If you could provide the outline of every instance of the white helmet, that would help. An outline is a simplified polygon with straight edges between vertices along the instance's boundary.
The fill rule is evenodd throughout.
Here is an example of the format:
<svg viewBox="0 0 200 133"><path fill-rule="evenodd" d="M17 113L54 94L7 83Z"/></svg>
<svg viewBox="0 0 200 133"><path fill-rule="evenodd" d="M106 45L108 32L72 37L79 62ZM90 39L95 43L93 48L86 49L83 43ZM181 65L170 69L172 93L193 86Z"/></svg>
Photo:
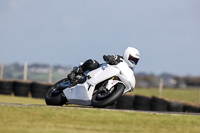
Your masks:
<svg viewBox="0 0 200 133"><path fill-rule="evenodd" d="M140 54L138 50L137 49L132 47L128 47L125 51L123 57L123 58L129 66L129 67L133 68L136 64L137 65L138 62L140 58Z"/></svg>

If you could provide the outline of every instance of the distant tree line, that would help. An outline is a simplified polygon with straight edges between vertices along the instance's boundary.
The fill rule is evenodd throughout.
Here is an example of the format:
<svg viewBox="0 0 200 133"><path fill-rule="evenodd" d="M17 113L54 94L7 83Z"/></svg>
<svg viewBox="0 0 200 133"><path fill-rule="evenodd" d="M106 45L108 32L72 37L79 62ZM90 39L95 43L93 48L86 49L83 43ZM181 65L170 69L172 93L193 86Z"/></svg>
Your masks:
<svg viewBox="0 0 200 133"><path fill-rule="evenodd" d="M136 87L139 88L158 87L160 82L160 79L163 79L164 83L163 82L164 87L177 88L196 87L200 87L200 76L186 76L182 77L167 73L164 73L160 75L149 74L145 73L137 73L135 74L136 80ZM53 69L55 78L55 81L60 80L58 79L72 70L72 66L65 66L57 65L51 66L47 64L33 63L35 64L29 64L28 66L28 70L30 70L33 68L37 70L38 69L48 69L50 66ZM4 70L4 78L18 79L22 79L23 77L23 65L18 63L12 63L14 64L5 65ZM42 77L45 77L40 74L36 74L32 73L29 71L29 75L28 76L30 79L34 76L33 80L34 79L42 80ZM59 73L57 73L55 75L55 72L61 72ZM59 74L62 73L64 73L63 74L59 76ZM60 71L63 70L67 70L67 72L66 71Z"/></svg>
<svg viewBox="0 0 200 133"><path fill-rule="evenodd" d="M182 84L184 83L187 87L200 87L200 76L195 77L189 76L182 77L176 76L174 78L176 81L176 86L178 87Z"/></svg>
<svg viewBox="0 0 200 133"><path fill-rule="evenodd" d="M165 73L158 76L151 74L136 74L136 78L137 84L136 82L136 87L140 88L147 87L158 87L160 82L160 79L163 79L164 81L164 87L179 88L186 88L190 87L191 88L200 87L200 76L184 76L182 77Z"/></svg>

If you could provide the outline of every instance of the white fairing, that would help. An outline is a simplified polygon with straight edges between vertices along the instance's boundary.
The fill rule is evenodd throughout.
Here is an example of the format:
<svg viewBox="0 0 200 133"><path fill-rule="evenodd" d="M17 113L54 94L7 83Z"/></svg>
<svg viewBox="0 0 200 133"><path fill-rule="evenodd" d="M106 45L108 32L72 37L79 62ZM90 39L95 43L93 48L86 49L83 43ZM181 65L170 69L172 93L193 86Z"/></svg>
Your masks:
<svg viewBox="0 0 200 133"><path fill-rule="evenodd" d="M129 67L125 62L124 60L123 62L122 62L117 65L114 66L116 67L120 70L121 74L117 76L119 76L119 77L125 85L126 87L125 92L126 94L126 92L131 90L131 88L135 88L135 83L136 83L134 74L133 70L129 68Z"/></svg>
<svg viewBox="0 0 200 133"><path fill-rule="evenodd" d="M125 93L132 90L135 86L135 79L133 71L131 70L127 64L123 61L117 65L112 65L104 64L97 69L94 70L86 74L91 76L89 77L92 77L82 84L79 84L73 87L69 88L67 88L63 91L66 96L67 100L72 104L87 105L91 105L91 101L94 89L97 84L105 80L114 77L112 76L116 76L119 77L121 81L116 80L112 80L114 81L108 83L108 89L109 89L113 86L119 82L125 85L126 88L125 89L124 93Z"/></svg>
<svg viewBox="0 0 200 133"><path fill-rule="evenodd" d="M94 91L94 87L90 87L89 91L88 92L89 84L85 83L83 84L79 84L71 88L68 88L64 90L64 94L65 94L68 100L71 104L89 105L91 105L91 101L93 92Z"/></svg>

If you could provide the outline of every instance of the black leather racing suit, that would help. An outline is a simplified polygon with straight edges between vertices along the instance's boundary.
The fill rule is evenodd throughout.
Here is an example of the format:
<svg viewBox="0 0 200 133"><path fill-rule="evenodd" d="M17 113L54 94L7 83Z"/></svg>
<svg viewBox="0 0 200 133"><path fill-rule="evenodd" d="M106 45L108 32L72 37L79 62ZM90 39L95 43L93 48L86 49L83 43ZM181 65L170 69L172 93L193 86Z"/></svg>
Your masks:
<svg viewBox="0 0 200 133"><path fill-rule="evenodd" d="M92 59L89 59L87 60L81 65L75 69L71 71L72 72L67 75L68 79L72 81L72 82L75 81L75 77L80 74L84 73L84 72L89 70L90 71L91 71L99 67L100 65L97 61ZM105 62L111 65L116 65L120 62L122 61L119 59L123 58L122 56L118 55L104 55L103 57L104 61L107 61Z"/></svg>

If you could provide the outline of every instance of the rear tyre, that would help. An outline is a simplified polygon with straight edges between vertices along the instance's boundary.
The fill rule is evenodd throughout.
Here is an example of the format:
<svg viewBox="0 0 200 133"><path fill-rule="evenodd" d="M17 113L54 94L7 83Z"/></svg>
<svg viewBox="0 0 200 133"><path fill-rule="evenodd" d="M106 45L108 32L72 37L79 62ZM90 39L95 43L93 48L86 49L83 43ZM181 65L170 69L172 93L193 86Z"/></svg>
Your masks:
<svg viewBox="0 0 200 133"><path fill-rule="evenodd" d="M59 81L56 83L51 87L50 88L47 92L45 97L45 101L47 105L61 106L65 104L67 101L67 100L63 92L64 91L60 91L60 92L55 88L58 87L59 84L68 80L66 77L65 79L63 79Z"/></svg>
<svg viewBox="0 0 200 133"><path fill-rule="evenodd" d="M115 85L114 88L114 89L108 97L100 98L98 98L98 92L97 92L93 95L92 102L92 106L98 108L103 108L112 104L117 100L118 100L123 93L125 88L125 86L123 84L119 83Z"/></svg>

